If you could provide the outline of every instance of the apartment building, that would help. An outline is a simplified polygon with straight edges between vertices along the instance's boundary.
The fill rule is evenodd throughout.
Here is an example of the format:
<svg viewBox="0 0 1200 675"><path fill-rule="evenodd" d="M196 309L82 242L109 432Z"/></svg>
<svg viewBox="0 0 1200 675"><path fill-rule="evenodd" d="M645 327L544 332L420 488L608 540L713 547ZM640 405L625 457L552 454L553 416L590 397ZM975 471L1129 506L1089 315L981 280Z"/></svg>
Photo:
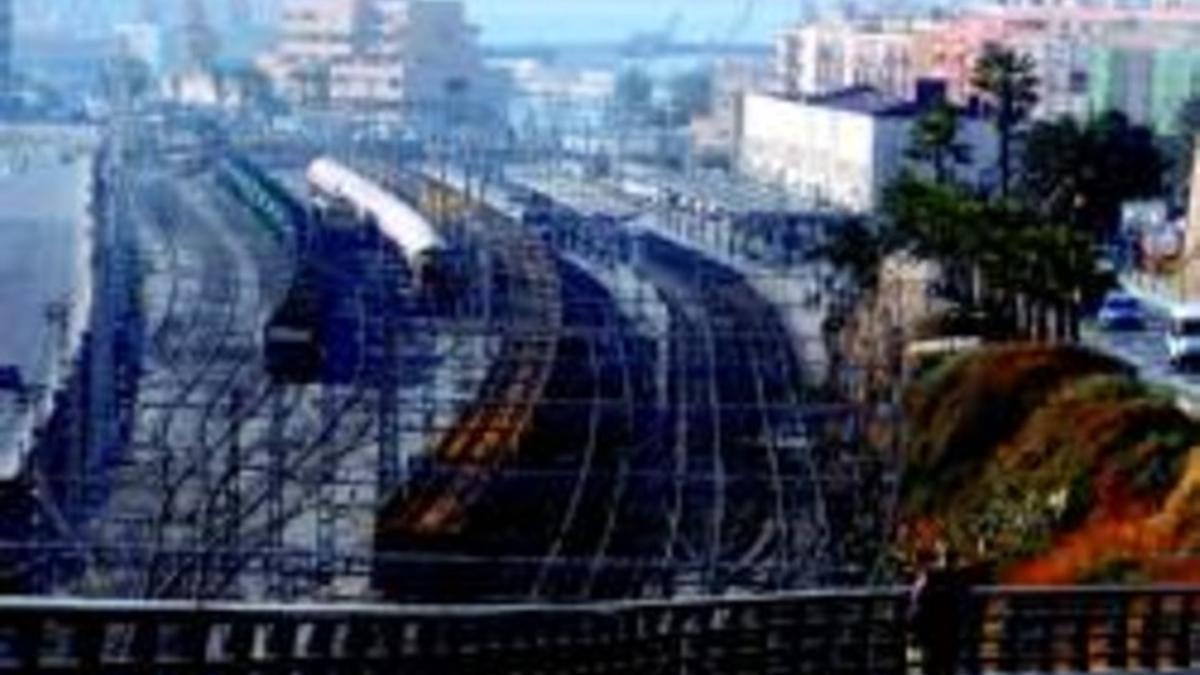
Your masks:
<svg viewBox="0 0 1200 675"><path fill-rule="evenodd" d="M480 102L495 94L496 79L484 67L476 28L467 22L463 3L420 0L286 0L280 18L280 37L274 49L260 58L258 65L273 82L278 92L293 102L317 106L390 107L435 106L449 101Z"/></svg>

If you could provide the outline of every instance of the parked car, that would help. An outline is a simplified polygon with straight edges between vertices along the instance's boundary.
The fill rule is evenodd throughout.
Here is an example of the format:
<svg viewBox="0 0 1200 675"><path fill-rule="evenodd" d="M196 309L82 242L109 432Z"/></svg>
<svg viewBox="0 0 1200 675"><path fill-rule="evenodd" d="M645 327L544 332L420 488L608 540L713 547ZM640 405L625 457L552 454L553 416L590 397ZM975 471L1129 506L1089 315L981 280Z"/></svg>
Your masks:
<svg viewBox="0 0 1200 675"><path fill-rule="evenodd" d="M1099 310L1097 318L1102 329L1111 331L1126 330L1142 330L1145 326L1145 316L1141 305L1137 299L1125 293L1114 292L1106 296Z"/></svg>
<svg viewBox="0 0 1200 675"><path fill-rule="evenodd" d="M1173 368L1181 369L1200 362L1200 304L1184 304L1172 309L1166 337L1169 360Z"/></svg>

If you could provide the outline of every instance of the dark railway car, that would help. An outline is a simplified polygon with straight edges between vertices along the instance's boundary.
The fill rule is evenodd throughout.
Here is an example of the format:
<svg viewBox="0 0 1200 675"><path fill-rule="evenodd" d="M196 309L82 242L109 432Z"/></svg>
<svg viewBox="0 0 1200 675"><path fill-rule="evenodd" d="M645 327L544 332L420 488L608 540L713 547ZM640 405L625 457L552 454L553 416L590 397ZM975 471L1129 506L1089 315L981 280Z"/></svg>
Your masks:
<svg viewBox="0 0 1200 675"><path fill-rule="evenodd" d="M307 271L297 276L282 305L277 308L264 330L265 359L267 372L274 381L292 384L311 384L320 380L322 369L321 303L319 288L313 273Z"/></svg>
<svg viewBox="0 0 1200 675"><path fill-rule="evenodd" d="M249 206L260 218L272 237L281 242L291 241L302 243L306 234L308 214L305 205L291 194L267 173L250 161L237 155L230 155L223 161L217 174L218 184Z"/></svg>

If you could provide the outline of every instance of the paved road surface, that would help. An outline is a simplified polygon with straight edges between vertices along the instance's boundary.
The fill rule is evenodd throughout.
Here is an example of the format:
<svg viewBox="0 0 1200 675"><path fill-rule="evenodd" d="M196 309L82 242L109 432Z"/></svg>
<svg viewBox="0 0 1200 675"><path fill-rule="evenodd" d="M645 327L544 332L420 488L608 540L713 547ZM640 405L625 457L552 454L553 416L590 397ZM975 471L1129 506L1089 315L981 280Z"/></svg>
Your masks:
<svg viewBox="0 0 1200 675"><path fill-rule="evenodd" d="M1082 338L1084 343L1123 360L1137 368L1141 376L1147 381L1170 388L1186 399L1200 402L1200 371L1182 372L1173 369L1169 362L1165 338L1166 324L1162 317L1151 315L1145 330L1135 331L1105 331L1094 325L1084 327Z"/></svg>

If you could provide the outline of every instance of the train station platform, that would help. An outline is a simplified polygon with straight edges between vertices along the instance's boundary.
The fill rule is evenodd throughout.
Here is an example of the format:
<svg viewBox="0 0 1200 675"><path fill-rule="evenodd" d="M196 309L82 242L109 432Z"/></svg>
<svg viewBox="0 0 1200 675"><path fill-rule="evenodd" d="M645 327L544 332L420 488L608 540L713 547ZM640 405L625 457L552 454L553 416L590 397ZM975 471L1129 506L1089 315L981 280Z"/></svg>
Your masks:
<svg viewBox="0 0 1200 675"><path fill-rule="evenodd" d="M31 433L50 413L52 394L69 375L67 366L82 343L91 301L93 236L90 216L93 139L80 132L37 129L24 134L20 128L0 128L0 281L0 306L4 306L5 330L0 333L0 367L19 373L23 392L8 386L7 395L0 395L0 478L15 475L32 444Z"/></svg>

